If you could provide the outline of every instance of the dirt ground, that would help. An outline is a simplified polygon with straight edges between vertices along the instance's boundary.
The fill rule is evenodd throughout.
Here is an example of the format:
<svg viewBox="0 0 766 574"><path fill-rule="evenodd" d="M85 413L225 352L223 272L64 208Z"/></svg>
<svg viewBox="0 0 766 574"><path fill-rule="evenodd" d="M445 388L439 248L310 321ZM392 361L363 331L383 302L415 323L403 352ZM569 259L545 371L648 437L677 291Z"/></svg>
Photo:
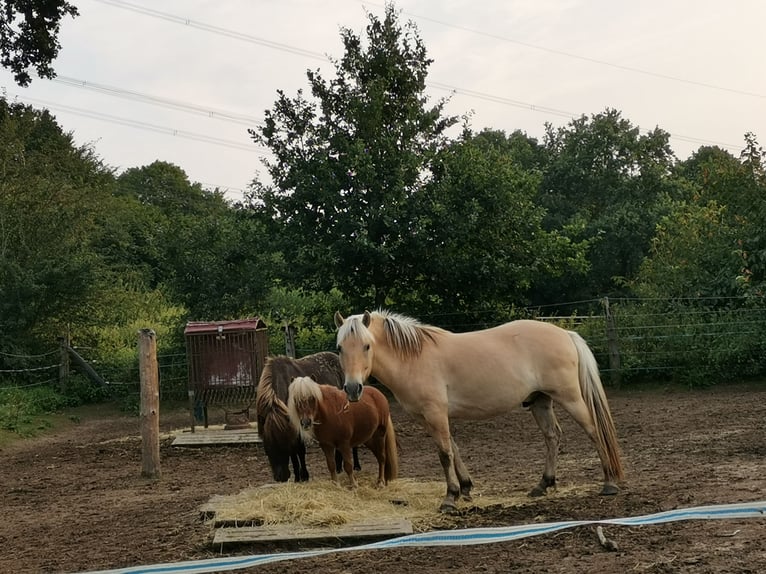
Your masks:
<svg viewBox="0 0 766 574"><path fill-rule="evenodd" d="M74 572L218 557L221 550L212 546L212 527L200 518L199 507L214 495L227 495L271 481L268 465L260 446L176 448L164 439L161 450L161 481L141 479L139 419L107 411L84 416L53 435L24 440L2 449L0 479L3 519L0 523L0 573ZM600 470L594 448L567 415L559 414L564 433L558 476L560 487L578 486L573 495L541 498L521 507L494 507L474 512L463 502L464 511L450 519L454 528L512 525L564 520L627 517L692 506L765 500L766 496L766 383L701 390L669 389L610 391L609 396L621 441L627 473L622 491L616 497L599 498ZM766 569L766 517L754 519L679 522L638 527L606 526L606 535L617 543L619 550L608 552L599 544L594 527L580 527L512 542L466 547L418 548L334 553L321 557L264 565L237 572L273 574L278 572L338 574L356 572L394 572L403 574L533 572L756 573ZM476 493L525 493L538 481L542 471L542 438L530 415L521 410L506 417L480 422L455 422L455 438L474 477ZM436 452L427 435L393 402L392 411L401 446L401 476L434 480L443 477ZM188 412L165 409L160 415L163 432L188 426ZM308 462L314 480L328 480L318 447L311 447ZM245 547L231 553L249 554L277 551L279 547ZM363 450L362 466L372 473L374 458Z"/></svg>

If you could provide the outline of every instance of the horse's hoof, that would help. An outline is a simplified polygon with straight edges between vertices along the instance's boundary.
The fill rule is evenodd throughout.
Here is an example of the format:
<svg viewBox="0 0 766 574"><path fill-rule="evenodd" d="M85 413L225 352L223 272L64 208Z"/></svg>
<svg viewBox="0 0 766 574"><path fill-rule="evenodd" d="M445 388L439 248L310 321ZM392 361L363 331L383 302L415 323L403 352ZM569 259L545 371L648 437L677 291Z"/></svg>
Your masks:
<svg viewBox="0 0 766 574"><path fill-rule="evenodd" d="M458 509L454 502L450 501L444 501L439 508L439 512L443 514L458 514Z"/></svg>
<svg viewBox="0 0 766 574"><path fill-rule="evenodd" d="M611 484L605 484L602 489L600 493L601 496L610 496L617 495L619 491L618 486Z"/></svg>
<svg viewBox="0 0 766 574"><path fill-rule="evenodd" d="M540 497L545 495L546 493L546 489L539 486L535 486L529 493L529 497Z"/></svg>
<svg viewBox="0 0 766 574"><path fill-rule="evenodd" d="M461 496L465 501L469 501L469 502L473 500L472 496L469 490L464 492L461 492Z"/></svg>

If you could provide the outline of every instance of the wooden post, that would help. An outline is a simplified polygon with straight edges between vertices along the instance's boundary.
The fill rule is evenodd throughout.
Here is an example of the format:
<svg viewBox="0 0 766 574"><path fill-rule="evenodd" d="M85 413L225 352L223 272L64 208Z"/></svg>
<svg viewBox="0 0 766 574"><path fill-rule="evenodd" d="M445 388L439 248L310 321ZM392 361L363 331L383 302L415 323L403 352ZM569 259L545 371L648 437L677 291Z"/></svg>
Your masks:
<svg viewBox="0 0 766 574"><path fill-rule="evenodd" d="M618 340L617 331L616 320L610 309L608 297L605 297L602 302L605 312L606 334L607 338L609 362L609 367L611 375L611 383L619 390L621 383L621 363Z"/></svg>
<svg viewBox="0 0 766 574"><path fill-rule="evenodd" d="M285 324L284 328L285 334L285 338L286 354L288 357L295 358L296 354L295 343L295 327L289 324Z"/></svg>
<svg viewBox="0 0 766 574"><path fill-rule="evenodd" d="M141 391L140 418L141 422L142 452L142 476L146 478L159 479L161 475L160 470L159 441L159 380L158 365L156 353L156 339L155 332L150 329L140 329L139 334L139 364Z"/></svg>
<svg viewBox="0 0 766 574"><path fill-rule="evenodd" d="M59 366L58 379L59 388L62 393L65 393L69 374L69 355L68 351L69 345L69 338L68 335L66 336L59 337L59 358L60 362Z"/></svg>

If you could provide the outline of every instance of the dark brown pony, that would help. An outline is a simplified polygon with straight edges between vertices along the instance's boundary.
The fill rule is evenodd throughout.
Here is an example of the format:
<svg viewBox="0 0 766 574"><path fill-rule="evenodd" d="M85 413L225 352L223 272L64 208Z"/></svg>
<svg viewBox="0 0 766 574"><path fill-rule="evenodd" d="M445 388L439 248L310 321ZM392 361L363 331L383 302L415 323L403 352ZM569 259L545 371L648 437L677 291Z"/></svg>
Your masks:
<svg viewBox="0 0 766 574"><path fill-rule="evenodd" d="M299 428L304 441L317 440L325 455L332 481L339 483L333 454L337 451L343 455L343 466L353 489L358 485L352 469L351 456L352 447L365 445L372 451L378 462L378 486L383 486L398 476L398 457L396 439L388 402L383 393L373 387L368 387L357 402L350 403L344 391L334 387L317 384L311 377L299 377L292 382L289 389L288 410L290 418Z"/></svg>
<svg viewBox="0 0 766 574"><path fill-rule="evenodd" d="M298 359L294 359L286 356L276 356L268 358L259 381L256 402L257 426L275 481L284 482L290 478L290 462L296 482L307 481L309 476L305 460L306 449L298 428L291 423L287 411L288 387L294 378L302 376L310 376L320 383L337 387L342 386L343 376L338 357L332 352L321 352ZM353 455L355 468L359 469L358 455L355 448ZM337 460L341 464L341 457L338 453Z"/></svg>

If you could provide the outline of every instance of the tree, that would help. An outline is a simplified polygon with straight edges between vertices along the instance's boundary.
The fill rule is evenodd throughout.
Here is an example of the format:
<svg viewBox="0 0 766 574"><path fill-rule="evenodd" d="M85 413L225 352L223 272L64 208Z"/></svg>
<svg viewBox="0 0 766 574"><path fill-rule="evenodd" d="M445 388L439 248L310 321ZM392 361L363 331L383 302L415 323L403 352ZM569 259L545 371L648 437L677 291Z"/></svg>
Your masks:
<svg viewBox="0 0 766 574"><path fill-rule="evenodd" d="M307 74L314 102L306 99L301 91L292 99L281 92L272 110L267 111L263 127L251 133L255 141L271 148L276 159L266 165L273 185L255 184L253 204L279 224L279 232L285 241L285 257L289 259L299 285L310 290L327 290L336 286L356 296L355 303L385 305L391 290L411 280L417 266L410 250L411 222L416 218L414 198L428 179L431 161L445 139L445 131L458 120L442 116L444 99L429 107L424 91L426 75L431 61L413 23L401 26L392 5L387 5L383 21L370 14L366 32L368 44L347 28L340 32L346 53L335 65L336 78L325 81L316 70Z"/></svg>
<svg viewBox="0 0 766 574"><path fill-rule="evenodd" d="M29 340L36 336L44 338L61 329L64 322L80 315L98 286L103 262L91 247L98 230L98 222L107 209L112 175L88 147L75 147L71 135L64 133L50 114L21 104L10 103L0 97L0 200L0 313L3 335Z"/></svg>
<svg viewBox="0 0 766 574"><path fill-rule="evenodd" d="M556 231L547 231L541 226L546 212L536 201L541 176L534 158L539 154L537 142L517 132L508 137L502 132L486 130L476 135L466 130L461 139L451 144L437 158L433 180L419 199L422 204L412 248L417 255L419 275L417 292L427 293L416 312L428 314L440 313L463 314L461 319L480 320L479 316L469 317L473 313L491 314L494 320L513 305L528 303L532 292L538 285L563 274L582 275L585 269L585 244L575 245ZM406 301L406 293L400 293L399 298Z"/></svg>
<svg viewBox="0 0 766 574"><path fill-rule="evenodd" d="M725 207L721 212L719 226L728 231L716 240L706 239L701 249L714 253L719 252L725 255L714 267L720 270L719 291L721 280L725 283L728 294L738 294L747 293L762 296L766 293L766 235L763 231L763 223L766 219L766 156L752 133L745 135L745 145L738 159L728 152L717 147L702 147L687 160L678 166L678 173L689 181L694 190L690 201L702 207L712 204ZM680 252L679 256L689 261L698 261L699 257L691 253ZM697 276L691 275L688 281L698 281ZM726 264L733 259L734 263Z"/></svg>
<svg viewBox="0 0 766 574"><path fill-rule="evenodd" d="M110 227L107 250L115 262L130 263L132 268L142 270L142 276L152 288L163 286L171 292L175 301L183 303L195 319L218 319L235 318L244 312L252 312L257 303L265 297L281 267L279 254L274 252L272 242L259 218L248 212L229 205L221 193L204 189L199 183L191 183L182 168L166 162L156 161L149 165L128 169L117 178L116 196L124 202L126 209L120 212L121 224Z"/></svg>
<svg viewBox="0 0 766 574"><path fill-rule="evenodd" d="M607 295L627 294L623 285L634 277L650 246L656 223L668 210L668 199L678 194L677 183L671 175L674 159L669 143L669 134L657 128L643 135L615 109L588 118L583 116L556 130L548 124L544 141L548 155L539 200L547 210L546 228L559 230L577 242L585 240L591 244L588 256L590 270L586 280L574 282L568 279L551 285L541 294L545 302L592 298Z"/></svg>
<svg viewBox="0 0 766 574"><path fill-rule="evenodd" d="M28 70L33 67L39 76L45 78L56 77L51 64L56 58L61 47L58 40L60 24L65 16L77 17L79 13L76 7L65 0L0 0L0 64L11 71L17 84L23 87L30 85L31 77Z"/></svg>

